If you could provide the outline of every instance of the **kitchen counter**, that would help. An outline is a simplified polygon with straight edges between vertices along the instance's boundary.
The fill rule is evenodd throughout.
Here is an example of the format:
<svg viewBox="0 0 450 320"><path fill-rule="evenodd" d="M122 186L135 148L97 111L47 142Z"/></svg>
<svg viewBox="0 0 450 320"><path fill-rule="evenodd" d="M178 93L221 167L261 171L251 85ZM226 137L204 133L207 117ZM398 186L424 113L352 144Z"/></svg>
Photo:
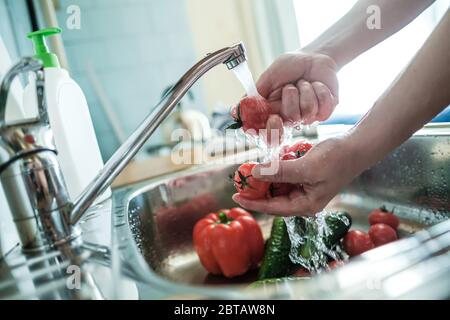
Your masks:
<svg viewBox="0 0 450 320"><path fill-rule="evenodd" d="M235 143L235 138L226 141L221 137L217 137L203 144L198 144L193 148L187 145L183 149L182 158L189 160L182 163L175 163L170 155L150 157L142 159L134 160L121 172L112 185L113 189L136 183L156 177L182 170L187 169L193 166L206 165L227 157L235 155L255 148L255 144L248 141L246 146L242 140Z"/></svg>
<svg viewBox="0 0 450 320"><path fill-rule="evenodd" d="M132 161L119 175L115 180L111 187L115 188L122 187L131 184L142 181L159 176L188 168L192 166L188 164L177 164L173 163L170 156L159 156L157 157L150 157L146 159L136 160Z"/></svg>

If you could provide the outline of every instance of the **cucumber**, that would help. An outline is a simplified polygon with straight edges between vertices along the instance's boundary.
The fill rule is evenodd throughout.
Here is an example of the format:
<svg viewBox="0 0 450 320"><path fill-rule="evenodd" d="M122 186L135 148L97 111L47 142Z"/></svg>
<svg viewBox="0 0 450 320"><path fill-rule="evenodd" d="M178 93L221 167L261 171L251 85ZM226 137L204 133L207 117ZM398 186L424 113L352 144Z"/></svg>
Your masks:
<svg viewBox="0 0 450 320"><path fill-rule="evenodd" d="M283 217L275 217L272 224L271 234L266 246L265 254L259 271L258 278L260 280L271 278L278 278L287 275L291 269L293 265L289 257L291 244L285 223Z"/></svg>
<svg viewBox="0 0 450 320"><path fill-rule="evenodd" d="M323 241L326 246L330 249L339 242L341 238L343 238L350 228L352 223L351 216L347 212L341 211L343 212L338 212L330 214L324 219L331 232L323 237Z"/></svg>
<svg viewBox="0 0 450 320"><path fill-rule="evenodd" d="M345 212L338 212L329 214L324 218L327 226L326 234L319 235L317 225L314 220L297 217L294 218L295 223L294 232L299 234L304 238L304 243L299 244L297 248L292 248L294 254L291 258L291 243L285 221L282 217L276 217L273 221L270 238L267 242L264 257L259 271L258 278L260 280L284 277L288 275L302 264L308 265L313 257L319 257L321 261L325 264L327 260L327 254L320 249L316 245L318 237L322 237L322 241L328 249L332 249L347 232L350 228L352 220L349 214Z"/></svg>
<svg viewBox="0 0 450 320"><path fill-rule="evenodd" d="M260 280L254 282L249 285L249 288L259 288L274 285L283 284L287 282L292 282L309 280L312 278L308 277L287 276L286 277L272 278Z"/></svg>
<svg viewBox="0 0 450 320"><path fill-rule="evenodd" d="M321 233L319 230L318 225L315 220L307 219L299 217L295 217L295 230L299 232L304 240L304 244L299 244L295 251L296 253L292 258L294 261L308 264L312 257L315 257L315 260L322 261L325 265L327 258L326 254L317 245L318 242L322 242L328 249L332 250L333 248L347 232L350 229L352 221L350 215L345 212L337 212L328 214L324 219L326 226Z"/></svg>
<svg viewBox="0 0 450 320"><path fill-rule="evenodd" d="M293 262L300 264L310 270L316 270L326 265L330 254L327 250L333 250L334 247L350 228L352 221L350 215L345 212L335 212L327 214L325 217L315 219L299 217L293 218L293 225L289 227L304 241L291 243L291 253L290 257ZM325 222L325 226L320 225L319 221Z"/></svg>

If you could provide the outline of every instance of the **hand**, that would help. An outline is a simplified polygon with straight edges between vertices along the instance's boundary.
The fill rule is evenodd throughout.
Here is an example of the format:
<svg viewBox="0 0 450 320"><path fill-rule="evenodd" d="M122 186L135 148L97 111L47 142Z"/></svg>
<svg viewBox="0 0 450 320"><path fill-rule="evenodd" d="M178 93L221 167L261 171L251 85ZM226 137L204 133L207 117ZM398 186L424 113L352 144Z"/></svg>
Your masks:
<svg viewBox="0 0 450 320"><path fill-rule="evenodd" d="M338 93L337 66L333 59L327 55L315 53L299 52L282 54L260 77L257 83L258 92L269 101L271 108L271 113L279 114L287 125L302 122L306 124L310 124L315 121L323 121L329 118L338 102Z"/></svg>
<svg viewBox="0 0 450 320"><path fill-rule="evenodd" d="M313 215L321 211L340 190L364 169L351 139L346 136L326 140L316 145L301 158L294 160L279 161L276 173L272 175L262 175L261 168L271 164L262 164L254 167L252 174L255 178L266 181L299 184L303 185L303 190L297 189L292 191L289 195L260 200L248 200L237 194L233 195L233 200L246 209L283 216L304 215Z"/></svg>

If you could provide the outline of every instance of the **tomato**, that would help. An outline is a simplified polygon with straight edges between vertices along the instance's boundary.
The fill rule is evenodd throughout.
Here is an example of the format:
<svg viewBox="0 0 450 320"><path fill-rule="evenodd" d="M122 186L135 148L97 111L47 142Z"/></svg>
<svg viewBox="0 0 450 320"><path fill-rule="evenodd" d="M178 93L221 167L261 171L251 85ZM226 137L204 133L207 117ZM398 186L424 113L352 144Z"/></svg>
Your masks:
<svg viewBox="0 0 450 320"><path fill-rule="evenodd" d="M236 129L242 127L245 132L251 129L255 130L258 135L260 129L265 129L270 113L270 107L266 99L260 96L255 97L245 97L240 101L232 115L235 118L236 122L227 128Z"/></svg>
<svg viewBox="0 0 450 320"><path fill-rule="evenodd" d="M395 241L398 239L397 234L395 229L390 226L386 224L380 223L378 223L371 226L368 233L372 241L376 247Z"/></svg>
<svg viewBox="0 0 450 320"><path fill-rule="evenodd" d="M293 152L289 152L287 153L286 153L281 156L281 160L293 160L297 159L297 157L295 153Z"/></svg>
<svg viewBox="0 0 450 320"><path fill-rule="evenodd" d="M311 275L311 274L306 268L302 267L300 267L294 274L293 272L293 276L302 277L310 277Z"/></svg>
<svg viewBox="0 0 450 320"><path fill-rule="evenodd" d="M312 144L305 141L299 141L293 145L284 147L280 154L281 160L285 161L288 160L294 160L299 158L303 156L306 152L312 148ZM274 197L287 195L297 187L296 185L287 183L272 183L269 189L270 197Z"/></svg>
<svg viewBox="0 0 450 320"><path fill-rule="evenodd" d="M380 223L386 224L390 226L394 229L397 230L397 229L399 225L399 218L391 212L390 212L383 206L378 209L373 210L369 215L368 217L370 225L374 225Z"/></svg>
<svg viewBox="0 0 450 320"><path fill-rule="evenodd" d="M254 200L266 198L270 187L270 182L263 181L253 178L251 172L253 168L257 163L253 162L249 162L241 165L235 173L234 176L233 181L237 191L238 191L241 196L247 199Z"/></svg>
<svg viewBox="0 0 450 320"><path fill-rule="evenodd" d="M331 270L335 269L344 265L344 262L341 260L334 260L330 262L329 261L328 266L329 270Z"/></svg>
<svg viewBox="0 0 450 320"><path fill-rule="evenodd" d="M209 214L195 224L193 232L193 241L195 249L203 266L212 274L222 274L229 278L241 275L245 273L249 270L257 267L264 254L264 241L261 229L255 219L246 210L239 208L232 208L232 209Z"/></svg>
<svg viewBox="0 0 450 320"><path fill-rule="evenodd" d="M351 230L343 237L343 245L345 250L349 256L356 256L362 253L374 248L374 244L368 234L364 232L357 230Z"/></svg>
<svg viewBox="0 0 450 320"><path fill-rule="evenodd" d="M310 143L306 141L302 140L297 142L285 150L285 154L294 153L296 159L301 157L313 147L314 146ZM288 160L290 159L285 159Z"/></svg>
<svg viewBox="0 0 450 320"><path fill-rule="evenodd" d="M294 160L299 158L305 155L313 146L312 144L306 141L302 140L297 142L291 146L285 146L281 152L280 155L281 160Z"/></svg>

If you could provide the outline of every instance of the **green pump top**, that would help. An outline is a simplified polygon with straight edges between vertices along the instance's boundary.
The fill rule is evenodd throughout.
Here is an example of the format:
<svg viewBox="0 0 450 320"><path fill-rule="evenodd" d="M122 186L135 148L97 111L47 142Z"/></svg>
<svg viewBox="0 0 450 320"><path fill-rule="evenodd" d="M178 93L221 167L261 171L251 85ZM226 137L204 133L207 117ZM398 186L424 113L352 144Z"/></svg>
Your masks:
<svg viewBox="0 0 450 320"><path fill-rule="evenodd" d="M45 37L61 33L61 29L54 27L52 28L47 28L32 32L27 35L28 38L32 40L34 47L35 53L35 57L42 60L44 67L60 67L59 61L57 55L49 51L45 41Z"/></svg>

